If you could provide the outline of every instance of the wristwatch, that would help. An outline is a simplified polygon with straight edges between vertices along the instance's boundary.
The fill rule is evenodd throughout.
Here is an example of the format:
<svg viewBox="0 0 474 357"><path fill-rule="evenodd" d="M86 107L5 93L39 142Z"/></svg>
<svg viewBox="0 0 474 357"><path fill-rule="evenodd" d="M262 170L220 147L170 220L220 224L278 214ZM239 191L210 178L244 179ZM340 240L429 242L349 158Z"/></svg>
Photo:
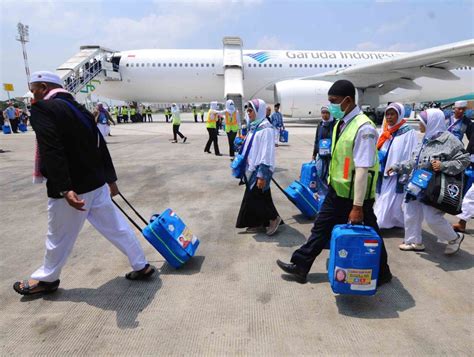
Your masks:
<svg viewBox="0 0 474 357"><path fill-rule="evenodd" d="M67 191L60 191L60 195L61 197L65 197L70 190L65 190Z"/></svg>

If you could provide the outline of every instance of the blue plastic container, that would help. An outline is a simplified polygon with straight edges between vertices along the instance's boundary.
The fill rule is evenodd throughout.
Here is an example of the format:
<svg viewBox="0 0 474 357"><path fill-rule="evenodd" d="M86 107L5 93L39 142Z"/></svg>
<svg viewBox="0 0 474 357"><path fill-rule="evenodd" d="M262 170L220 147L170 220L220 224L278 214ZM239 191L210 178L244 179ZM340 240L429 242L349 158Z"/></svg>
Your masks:
<svg viewBox="0 0 474 357"><path fill-rule="evenodd" d="M305 163L302 165L300 175L300 181L302 185L308 188L313 192L316 192L318 188L317 185L317 174L316 161L310 161L312 162Z"/></svg>
<svg viewBox="0 0 474 357"><path fill-rule="evenodd" d="M470 167L465 170L466 179L466 183L464 187L464 190L463 195L467 194L466 193L471 187L474 182L474 169Z"/></svg>
<svg viewBox="0 0 474 357"><path fill-rule="evenodd" d="M176 213L170 209L166 209L163 213L156 217L148 226L143 229L143 235L148 242L153 245L169 264L176 268L183 266L190 258L194 256L199 245L199 240L189 229Z"/></svg>
<svg viewBox="0 0 474 357"><path fill-rule="evenodd" d="M345 225L336 225L333 229L331 237L328 270L329 281L333 292L337 294L360 295L373 295L376 293L379 271L382 240L372 227L357 225L343 224Z"/></svg>
<svg viewBox="0 0 474 357"><path fill-rule="evenodd" d="M24 123L20 123L18 126L18 128L21 132L25 132L27 131L27 127Z"/></svg>
<svg viewBox="0 0 474 357"><path fill-rule="evenodd" d="M288 139L289 135L287 130L281 130L280 133L279 141L283 143L287 143L288 141Z"/></svg>
<svg viewBox="0 0 474 357"><path fill-rule="evenodd" d="M325 197L316 198L313 192L308 188L303 185L298 181L293 181L284 191L287 197L295 204L302 214L309 218L314 218L319 211L323 201Z"/></svg>
<svg viewBox="0 0 474 357"><path fill-rule="evenodd" d="M11 129L9 125L3 125L2 128L3 133L6 134L11 134Z"/></svg>

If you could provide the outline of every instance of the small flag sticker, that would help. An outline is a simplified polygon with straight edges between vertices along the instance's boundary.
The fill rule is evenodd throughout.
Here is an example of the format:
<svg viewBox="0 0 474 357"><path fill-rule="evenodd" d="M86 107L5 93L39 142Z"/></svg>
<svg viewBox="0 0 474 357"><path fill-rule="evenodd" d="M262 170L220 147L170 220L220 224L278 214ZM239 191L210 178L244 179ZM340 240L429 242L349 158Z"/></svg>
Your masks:
<svg viewBox="0 0 474 357"><path fill-rule="evenodd" d="M379 244L377 240L364 240L364 246L367 247L378 247Z"/></svg>

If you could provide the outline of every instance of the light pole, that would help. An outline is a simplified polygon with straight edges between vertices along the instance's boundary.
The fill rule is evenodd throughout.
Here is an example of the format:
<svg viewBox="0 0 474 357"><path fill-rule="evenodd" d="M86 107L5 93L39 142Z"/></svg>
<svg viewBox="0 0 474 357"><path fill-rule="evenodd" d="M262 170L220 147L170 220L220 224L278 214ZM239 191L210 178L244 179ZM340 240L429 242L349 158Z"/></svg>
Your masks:
<svg viewBox="0 0 474 357"><path fill-rule="evenodd" d="M26 48L25 44L30 41L29 40L29 26L27 25L23 25L22 23L18 23L17 27L18 31L18 34L16 38L17 41L21 42L22 46L25 68L27 79L27 87L29 88L30 77L30 73L27 56Z"/></svg>

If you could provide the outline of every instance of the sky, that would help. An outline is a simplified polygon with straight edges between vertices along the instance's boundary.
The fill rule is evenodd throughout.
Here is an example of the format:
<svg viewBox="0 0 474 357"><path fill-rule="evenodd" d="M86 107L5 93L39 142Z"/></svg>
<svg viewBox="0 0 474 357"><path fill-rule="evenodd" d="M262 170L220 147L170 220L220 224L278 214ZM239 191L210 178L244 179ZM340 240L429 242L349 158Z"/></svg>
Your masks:
<svg viewBox="0 0 474 357"><path fill-rule="evenodd" d="M82 0L44 1L0 0L0 46L1 52L0 83L14 83L15 91L10 95L21 96L28 90L21 45L16 39L18 21L29 26L30 42L26 44L30 71L45 70L54 70L77 52L81 45L98 45L115 50L124 50L154 48L200 48L221 49L223 36L240 36L246 49L271 50L285 49L313 50L412 51L474 38L474 0L441 1L385 0L280 1L248 0L235 1L229 0L200 1L125 0ZM6 99L8 94L0 87L0 100Z"/></svg>

